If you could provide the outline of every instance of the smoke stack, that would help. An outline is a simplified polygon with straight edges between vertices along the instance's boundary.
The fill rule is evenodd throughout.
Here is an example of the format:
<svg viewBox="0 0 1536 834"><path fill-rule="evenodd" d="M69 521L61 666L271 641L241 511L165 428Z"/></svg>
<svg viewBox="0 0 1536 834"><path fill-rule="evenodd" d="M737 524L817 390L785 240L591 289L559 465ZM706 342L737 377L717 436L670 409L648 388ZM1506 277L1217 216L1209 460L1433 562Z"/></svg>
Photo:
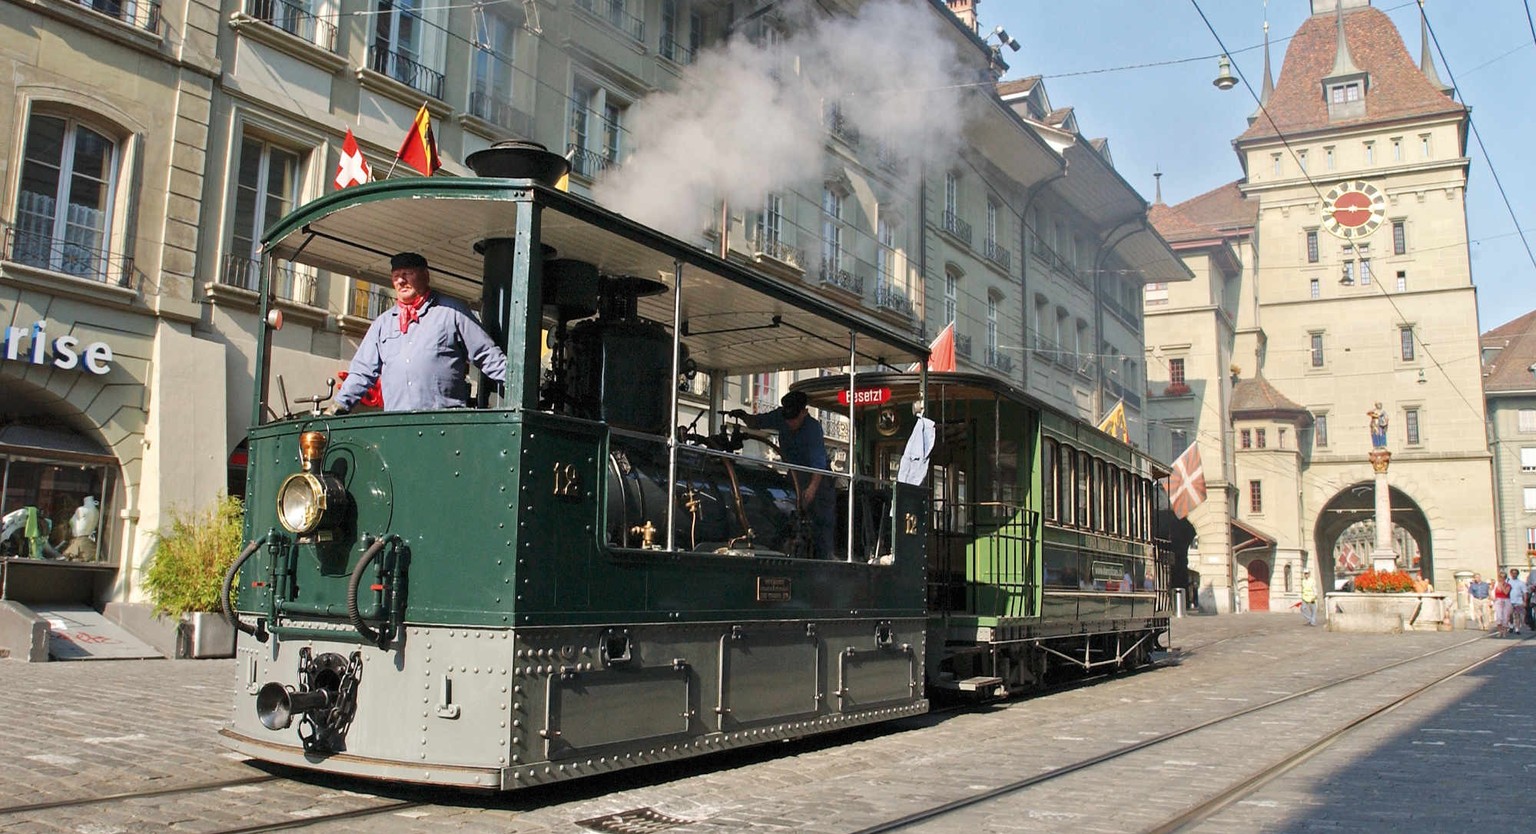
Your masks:
<svg viewBox="0 0 1536 834"><path fill-rule="evenodd" d="M544 145L535 142L516 140L496 142L490 147L470 154L464 161L478 176L519 179L532 179L553 188L570 171L570 164L565 158L548 150Z"/></svg>

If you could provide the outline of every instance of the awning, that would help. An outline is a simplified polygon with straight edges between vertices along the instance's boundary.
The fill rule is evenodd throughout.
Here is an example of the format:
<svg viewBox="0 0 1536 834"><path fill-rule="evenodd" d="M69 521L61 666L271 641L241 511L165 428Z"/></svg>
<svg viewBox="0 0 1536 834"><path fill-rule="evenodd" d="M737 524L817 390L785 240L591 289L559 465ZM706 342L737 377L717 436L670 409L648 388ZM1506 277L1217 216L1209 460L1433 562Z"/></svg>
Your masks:
<svg viewBox="0 0 1536 834"><path fill-rule="evenodd" d="M1230 519L1230 529L1233 554L1249 550L1267 549L1274 546L1276 542L1274 538L1237 519Z"/></svg>
<svg viewBox="0 0 1536 834"><path fill-rule="evenodd" d="M66 429L22 424L0 425L0 455L19 457L52 459L83 463L113 464L117 462L116 457L107 449L91 439Z"/></svg>

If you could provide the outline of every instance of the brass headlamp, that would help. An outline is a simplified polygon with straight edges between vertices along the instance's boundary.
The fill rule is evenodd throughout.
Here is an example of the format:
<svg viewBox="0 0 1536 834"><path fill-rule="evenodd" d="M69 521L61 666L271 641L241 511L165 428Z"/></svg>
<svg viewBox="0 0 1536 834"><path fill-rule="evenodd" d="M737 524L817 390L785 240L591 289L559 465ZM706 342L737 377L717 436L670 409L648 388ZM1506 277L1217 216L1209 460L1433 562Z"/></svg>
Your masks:
<svg viewBox="0 0 1536 834"><path fill-rule="evenodd" d="M280 524L290 532L304 536L315 531L325 519L328 510L340 507L346 499L345 492L335 477L321 470L321 464L328 441L326 434L318 431L307 431L300 434L299 443L303 471L291 475L283 481L277 492L277 513Z"/></svg>

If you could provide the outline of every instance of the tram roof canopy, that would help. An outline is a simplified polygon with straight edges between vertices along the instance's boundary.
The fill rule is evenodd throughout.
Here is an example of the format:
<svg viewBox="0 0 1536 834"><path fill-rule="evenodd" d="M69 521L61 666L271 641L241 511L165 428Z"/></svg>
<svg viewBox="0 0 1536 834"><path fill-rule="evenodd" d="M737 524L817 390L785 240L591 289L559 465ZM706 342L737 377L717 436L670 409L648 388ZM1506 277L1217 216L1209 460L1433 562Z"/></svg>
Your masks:
<svg viewBox="0 0 1536 834"><path fill-rule="evenodd" d="M273 224L264 239L264 251L270 256L379 284L389 284L389 256L398 251L417 251L429 260L437 287L456 295L476 297L485 263L474 247L482 239L515 238L518 215L536 205L542 208L537 226L541 244L555 248L557 256L593 263L604 276L636 276L661 282L667 291L639 299L639 312L643 317L671 326L674 316L674 265L682 264L684 343L702 368L747 373L797 368L846 366L849 360L849 333L857 333L860 362L902 366L927 356L927 347L912 334L893 329L862 311L831 303L817 294L663 234L584 199L525 180L435 177L391 180L346 188L308 204Z"/></svg>

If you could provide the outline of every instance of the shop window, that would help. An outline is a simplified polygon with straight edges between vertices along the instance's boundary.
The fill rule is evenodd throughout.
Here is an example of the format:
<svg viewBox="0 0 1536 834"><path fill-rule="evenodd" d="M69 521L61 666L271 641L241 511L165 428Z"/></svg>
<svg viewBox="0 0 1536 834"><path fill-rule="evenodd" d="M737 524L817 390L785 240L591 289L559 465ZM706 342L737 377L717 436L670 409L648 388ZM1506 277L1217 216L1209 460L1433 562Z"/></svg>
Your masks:
<svg viewBox="0 0 1536 834"><path fill-rule="evenodd" d="M106 464L53 461L0 455L0 477L6 486L0 497L0 516L5 536L0 542L0 555L9 558L35 558L89 563L110 562L113 554L107 542L110 531L106 509L113 484L113 467Z"/></svg>

